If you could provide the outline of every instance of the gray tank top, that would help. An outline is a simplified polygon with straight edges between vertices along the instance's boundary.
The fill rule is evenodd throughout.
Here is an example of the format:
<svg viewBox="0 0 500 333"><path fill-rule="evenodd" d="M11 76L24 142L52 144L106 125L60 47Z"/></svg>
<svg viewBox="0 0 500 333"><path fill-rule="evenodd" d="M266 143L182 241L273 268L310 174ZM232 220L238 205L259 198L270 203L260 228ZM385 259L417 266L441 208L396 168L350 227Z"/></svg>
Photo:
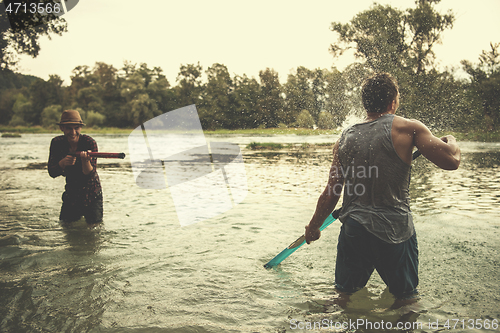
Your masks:
<svg viewBox="0 0 500 333"><path fill-rule="evenodd" d="M410 208L409 187L411 166L407 164L399 157L393 145L391 132L394 115L389 114L367 123L356 124L344 130L339 141L339 157L342 168L341 172L344 174L343 205L339 220L344 222L349 216L362 225L372 234L389 243L400 243L410 238L415 232Z"/></svg>

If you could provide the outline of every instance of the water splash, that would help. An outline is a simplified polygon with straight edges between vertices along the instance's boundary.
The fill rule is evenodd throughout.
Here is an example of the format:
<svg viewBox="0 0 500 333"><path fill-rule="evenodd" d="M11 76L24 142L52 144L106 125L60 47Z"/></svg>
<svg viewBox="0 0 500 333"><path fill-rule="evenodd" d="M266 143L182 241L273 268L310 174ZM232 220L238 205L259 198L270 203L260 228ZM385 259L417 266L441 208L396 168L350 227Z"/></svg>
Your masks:
<svg viewBox="0 0 500 333"><path fill-rule="evenodd" d="M356 109L351 109L342 123L341 127L340 125L341 130L343 130L355 124L360 123L365 121L366 113L364 110L355 108Z"/></svg>

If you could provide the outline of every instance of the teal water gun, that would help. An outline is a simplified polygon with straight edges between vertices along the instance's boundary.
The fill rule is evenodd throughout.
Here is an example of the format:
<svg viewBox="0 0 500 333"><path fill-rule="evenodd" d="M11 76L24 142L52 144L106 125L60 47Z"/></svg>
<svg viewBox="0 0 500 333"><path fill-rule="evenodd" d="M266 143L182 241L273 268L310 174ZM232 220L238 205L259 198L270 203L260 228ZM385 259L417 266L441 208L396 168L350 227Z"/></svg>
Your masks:
<svg viewBox="0 0 500 333"><path fill-rule="evenodd" d="M299 248L306 243L305 234L304 234L292 243L267 263L263 266L267 269L277 266L279 264ZM341 208L332 212L325 220L319 230L322 231L336 220L339 216ZM417 158L422 154L418 150L413 153L412 158L413 160Z"/></svg>
<svg viewBox="0 0 500 333"><path fill-rule="evenodd" d="M292 243L267 263L263 266L268 269L276 266L279 264L299 248L306 243L305 234L304 234ZM328 226L334 222L338 217L341 209L337 209L328 216L325 220L320 228L320 231L324 230Z"/></svg>

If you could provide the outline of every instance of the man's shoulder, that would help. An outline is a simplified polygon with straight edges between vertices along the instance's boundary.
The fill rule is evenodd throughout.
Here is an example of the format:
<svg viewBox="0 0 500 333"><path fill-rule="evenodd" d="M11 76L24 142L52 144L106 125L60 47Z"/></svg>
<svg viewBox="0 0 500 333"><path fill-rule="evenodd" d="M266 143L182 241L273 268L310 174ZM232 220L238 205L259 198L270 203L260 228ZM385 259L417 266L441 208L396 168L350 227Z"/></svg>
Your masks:
<svg viewBox="0 0 500 333"><path fill-rule="evenodd" d="M66 138L64 135L60 135L58 136L57 136L53 138L52 138L51 142L53 143L62 142L67 139Z"/></svg>
<svg viewBox="0 0 500 333"><path fill-rule="evenodd" d="M89 142L94 142L94 143L96 142L95 139L94 139L90 136L86 134L81 134L80 136L82 140Z"/></svg>
<svg viewBox="0 0 500 333"><path fill-rule="evenodd" d="M82 148L86 150L98 151L98 148L97 143L93 138L88 135L84 134L81 134L80 137L80 141L83 145Z"/></svg>
<svg viewBox="0 0 500 333"><path fill-rule="evenodd" d="M419 127L424 125L423 124L423 123L418 120L414 119L410 119L395 115L394 117L393 126L397 128L396 129L404 131L409 130L413 131Z"/></svg>

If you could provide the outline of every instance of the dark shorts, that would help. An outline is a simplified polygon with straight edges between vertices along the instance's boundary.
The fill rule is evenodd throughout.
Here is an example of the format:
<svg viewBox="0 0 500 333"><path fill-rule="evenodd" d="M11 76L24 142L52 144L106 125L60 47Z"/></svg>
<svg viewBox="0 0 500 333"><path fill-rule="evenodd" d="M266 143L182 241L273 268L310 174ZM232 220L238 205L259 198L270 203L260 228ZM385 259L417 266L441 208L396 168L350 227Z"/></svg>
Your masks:
<svg viewBox="0 0 500 333"><path fill-rule="evenodd" d="M342 225L338 241L335 277L336 288L340 291L348 293L353 293L365 286L375 268L393 295L397 298L411 298L417 294L418 276L418 247L416 233L410 239L398 244L388 243L378 238L369 232L360 224L349 217Z"/></svg>
<svg viewBox="0 0 500 333"><path fill-rule="evenodd" d="M87 206L84 205L82 200L80 199L73 198L65 192L64 192L62 196L63 203L62 205L59 219L62 221L67 223L77 221L83 216L88 224L93 224L102 222L103 216L103 200L102 193L98 194L96 198Z"/></svg>

